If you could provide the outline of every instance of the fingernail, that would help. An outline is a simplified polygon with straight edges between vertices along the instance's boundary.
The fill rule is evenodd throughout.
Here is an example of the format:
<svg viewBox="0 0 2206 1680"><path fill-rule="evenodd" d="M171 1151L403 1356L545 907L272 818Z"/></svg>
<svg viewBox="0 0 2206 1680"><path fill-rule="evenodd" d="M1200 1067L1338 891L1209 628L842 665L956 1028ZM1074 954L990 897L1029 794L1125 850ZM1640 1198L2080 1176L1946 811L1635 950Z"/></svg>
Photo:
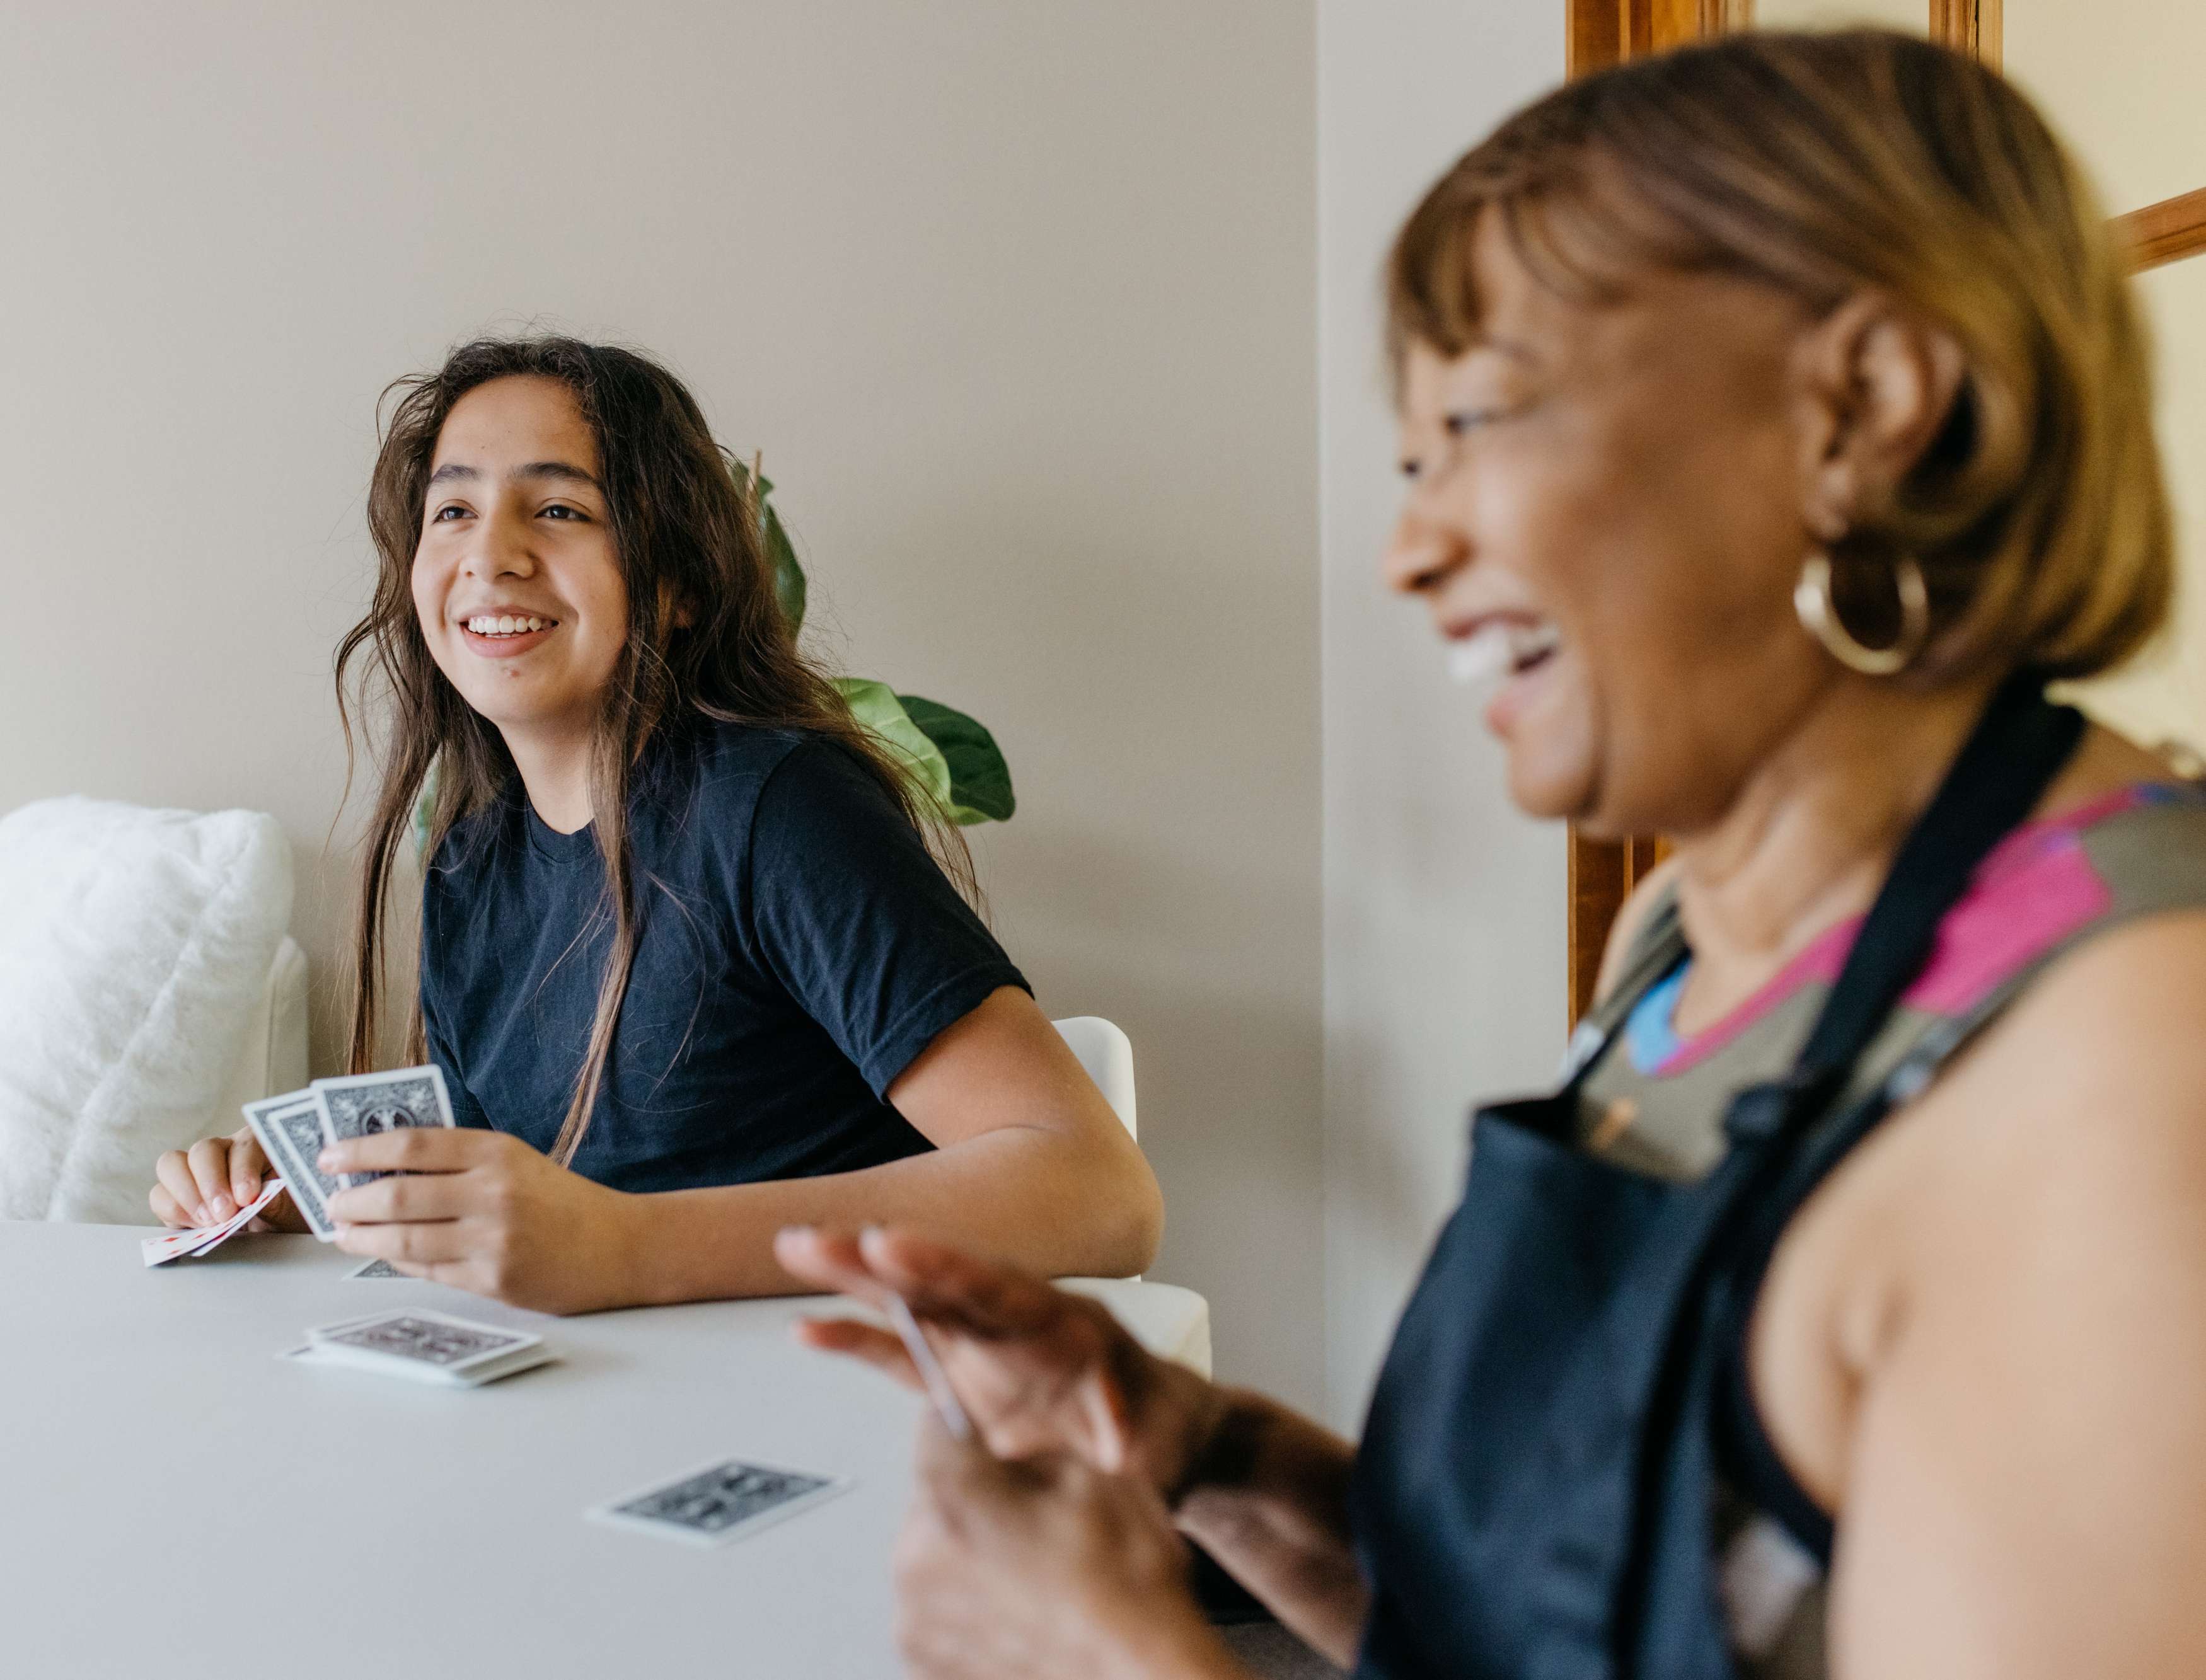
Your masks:
<svg viewBox="0 0 2206 1680"><path fill-rule="evenodd" d="M208 1206L203 1204L195 1206L193 1212L194 1224L203 1227L217 1222L211 1217Z"/></svg>
<svg viewBox="0 0 2206 1680"><path fill-rule="evenodd" d="M793 1224L783 1226L777 1234L777 1241L784 1238L799 1238L810 1236L815 1228L808 1224Z"/></svg>
<svg viewBox="0 0 2206 1680"><path fill-rule="evenodd" d="M334 1148L326 1148L317 1157L317 1165L326 1171L334 1169Z"/></svg>
<svg viewBox="0 0 2206 1680"><path fill-rule="evenodd" d="M235 1213L236 1208L227 1195L218 1194L212 1200L212 1209L217 1221L225 1220Z"/></svg>

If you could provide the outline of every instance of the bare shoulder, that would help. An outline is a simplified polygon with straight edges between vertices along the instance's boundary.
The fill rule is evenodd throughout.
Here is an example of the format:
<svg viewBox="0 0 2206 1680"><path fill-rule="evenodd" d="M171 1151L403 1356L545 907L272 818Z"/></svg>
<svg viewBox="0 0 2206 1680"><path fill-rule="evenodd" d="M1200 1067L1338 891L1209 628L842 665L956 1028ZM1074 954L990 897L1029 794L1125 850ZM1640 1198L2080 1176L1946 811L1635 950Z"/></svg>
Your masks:
<svg viewBox="0 0 2206 1680"><path fill-rule="evenodd" d="M2011 1121L2030 1145L2048 1141L2042 1129L2054 1129L2065 1136L2066 1154L2143 1152L2164 1165L2193 1159L2206 1165L2206 909L2153 915L2098 935L2052 965L2020 998L1953 1072L1948 1092L1935 1089L1924 1105L1959 1106L1947 1099L1967 1097L1977 1142L1991 1146Z"/></svg>
<svg viewBox="0 0 2206 1680"><path fill-rule="evenodd" d="M1882 1268L1887 1287L1852 1296L1874 1308L1850 1316L1842 1290L1826 1323L1845 1351L1829 1438L1844 1447L1821 1458L1840 1513L1843 1563L1833 1582L1833 1645L1848 1654L1834 1672L1876 1676L2144 1677L2185 1671L2206 1639L2206 1600L2194 1588L2206 1562L2206 912L2163 915L2102 934L2057 963L1908 1114L1860 1165L1886 1193L1864 1198L1849 1257L1863 1277Z"/></svg>
<svg viewBox="0 0 2206 1680"><path fill-rule="evenodd" d="M2054 1294L2025 1294L2017 1310L2055 1312L2076 1304L2079 1292L2102 1286L2164 1299L2197 1295L2206 1272L2206 910L2157 915L2100 934L2053 965L1918 1103L1917 1150L1905 1148L1951 1196L1956 1236L1981 1255L2004 1254L2005 1264L1941 1270L1941 1287L1967 1296L2020 1286L2056 1245L2096 1254L2088 1272Z"/></svg>

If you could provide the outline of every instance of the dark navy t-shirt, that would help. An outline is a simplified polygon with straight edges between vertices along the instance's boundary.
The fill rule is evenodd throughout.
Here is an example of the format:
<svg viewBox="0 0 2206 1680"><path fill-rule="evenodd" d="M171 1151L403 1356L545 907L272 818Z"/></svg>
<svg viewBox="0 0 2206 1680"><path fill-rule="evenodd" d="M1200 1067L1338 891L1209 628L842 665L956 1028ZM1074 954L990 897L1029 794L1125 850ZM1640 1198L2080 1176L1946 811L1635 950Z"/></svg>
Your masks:
<svg viewBox="0 0 2206 1680"><path fill-rule="evenodd" d="M946 878L891 799L844 748L800 733L693 719L661 733L640 765L631 789L629 837L637 920L637 954L599 1099L573 1168L623 1191L654 1191L839 1172L914 1155L931 1147L883 1098L890 1086L936 1036L1000 987L1027 983ZM538 818L516 781L504 798L456 827L440 847L425 882L421 994L431 1057L444 1069L460 1123L495 1128L549 1151L580 1073L612 933L605 873L592 828L562 836Z"/></svg>

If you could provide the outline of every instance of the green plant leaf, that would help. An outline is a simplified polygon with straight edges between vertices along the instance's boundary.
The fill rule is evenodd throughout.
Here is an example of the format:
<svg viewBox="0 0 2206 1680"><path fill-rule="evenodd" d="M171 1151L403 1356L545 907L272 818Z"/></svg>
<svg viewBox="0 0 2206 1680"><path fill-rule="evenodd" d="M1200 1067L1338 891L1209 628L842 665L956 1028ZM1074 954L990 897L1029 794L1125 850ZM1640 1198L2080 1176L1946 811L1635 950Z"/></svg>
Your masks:
<svg viewBox="0 0 2206 1680"><path fill-rule="evenodd" d="M860 724L890 749L891 756L902 762L923 790L945 810L951 807L951 776L946 758L933 740L914 723L898 698L886 684L863 678L838 677L833 682Z"/></svg>
<svg viewBox="0 0 2206 1680"><path fill-rule="evenodd" d="M774 483L761 473L759 476L759 503L764 541L772 573L777 599L795 632L802 627L807 605L808 581L791 541L771 501ZM750 468L741 462L730 462L730 472L739 493L748 499Z"/></svg>
<svg viewBox="0 0 2206 1680"><path fill-rule="evenodd" d="M1007 821L1016 811L1016 799L1007 764L988 729L969 716L935 701L915 695L899 695L905 715L938 748L948 766L951 811L955 822L967 825L989 820Z"/></svg>

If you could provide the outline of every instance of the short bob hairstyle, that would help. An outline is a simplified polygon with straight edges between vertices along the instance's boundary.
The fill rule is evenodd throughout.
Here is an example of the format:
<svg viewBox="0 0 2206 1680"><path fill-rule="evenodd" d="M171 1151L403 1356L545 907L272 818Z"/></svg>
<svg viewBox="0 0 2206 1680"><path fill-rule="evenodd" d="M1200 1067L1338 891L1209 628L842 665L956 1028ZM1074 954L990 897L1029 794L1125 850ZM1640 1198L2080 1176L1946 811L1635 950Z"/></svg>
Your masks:
<svg viewBox="0 0 2206 1680"><path fill-rule="evenodd" d="M1935 640L1917 670L1928 682L2028 666L2061 679L2099 675L2137 652L2168 616L2174 586L2170 518L2151 422L2149 349L2117 247L2093 192L2034 108L2000 76L1960 54L1893 32L1744 33L1610 69L1565 86L1512 116L1438 180L1401 229L1387 265L1388 349L1397 373L1412 343L1453 357L1476 337L1482 309L1470 257L1477 223L1492 209L1517 256L1542 283L1592 306L1625 295L1635 268L1719 271L1760 279L1824 312L1863 289L1880 289L1954 335L1966 360L1960 391L1941 432L1886 505L1865 509L1834 553L1845 599L1893 599L1889 569L1902 552L1916 557L1930 590Z"/></svg>

